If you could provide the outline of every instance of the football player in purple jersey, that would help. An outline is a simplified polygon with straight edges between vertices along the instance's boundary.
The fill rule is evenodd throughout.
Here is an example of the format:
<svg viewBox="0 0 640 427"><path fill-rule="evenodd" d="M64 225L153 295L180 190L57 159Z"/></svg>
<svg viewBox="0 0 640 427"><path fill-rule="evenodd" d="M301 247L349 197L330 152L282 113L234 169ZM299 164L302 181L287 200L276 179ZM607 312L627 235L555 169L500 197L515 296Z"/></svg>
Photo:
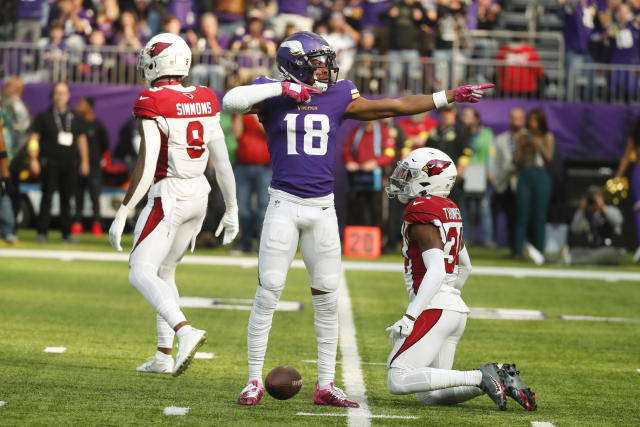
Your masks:
<svg viewBox="0 0 640 427"><path fill-rule="evenodd" d="M263 225L259 253L259 282L248 325L248 352L249 380L238 399L240 405L257 405L263 394L262 371L273 314L284 287L288 270L299 244L303 259L308 271L315 314L314 320L318 346L318 379L313 400L316 404L347 407L359 407L358 403L350 399L334 383L338 333L337 291L341 275L341 247L333 196L336 132L343 119L372 120L388 117L412 115L445 106L452 102L479 102L484 90L494 85L465 86L428 95L414 95L393 99L369 100L361 96L351 80L337 80L338 70L334 51L322 37L310 32L297 32L278 45L277 62L284 79L276 80L261 76L253 84L233 88L223 98L223 110L232 113L257 113L265 128L272 163L273 175L269 190L270 199Z"/></svg>

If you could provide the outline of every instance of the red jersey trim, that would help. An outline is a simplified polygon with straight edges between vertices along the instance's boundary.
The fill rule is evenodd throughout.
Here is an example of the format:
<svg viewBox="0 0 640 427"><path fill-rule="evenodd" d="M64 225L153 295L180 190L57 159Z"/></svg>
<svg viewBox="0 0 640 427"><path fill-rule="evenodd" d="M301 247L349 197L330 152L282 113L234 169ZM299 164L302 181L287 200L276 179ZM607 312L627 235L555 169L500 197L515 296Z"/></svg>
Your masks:
<svg viewBox="0 0 640 427"><path fill-rule="evenodd" d="M160 130L161 140L161 145L159 154L158 159L156 165L156 169L154 177L155 184L167 176L168 162L168 138Z"/></svg>
<svg viewBox="0 0 640 427"><path fill-rule="evenodd" d="M151 211L148 216L143 229L132 251L136 249L139 245L157 226L161 222L164 217L164 213L160 196L159 197L154 198L154 204Z"/></svg>
<svg viewBox="0 0 640 427"><path fill-rule="evenodd" d="M134 106L134 116L153 118L158 116L162 115L156 111L151 109L138 106Z"/></svg>
<svg viewBox="0 0 640 427"><path fill-rule="evenodd" d="M410 335L405 339L406 340L392 359L389 365L391 365L396 358L416 343L428 333L435 325L441 317L443 310L441 309L432 309L423 311L416 321L413 329Z"/></svg>

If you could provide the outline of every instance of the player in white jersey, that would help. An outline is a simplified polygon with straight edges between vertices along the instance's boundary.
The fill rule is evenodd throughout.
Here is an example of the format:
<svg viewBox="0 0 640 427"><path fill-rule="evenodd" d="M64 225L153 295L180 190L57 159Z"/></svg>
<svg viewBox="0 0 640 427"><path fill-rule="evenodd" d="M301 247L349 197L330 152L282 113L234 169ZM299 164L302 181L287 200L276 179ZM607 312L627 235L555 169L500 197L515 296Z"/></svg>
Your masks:
<svg viewBox="0 0 640 427"><path fill-rule="evenodd" d="M149 88L139 95L133 107L141 139L138 162L125 198L111 226L109 233L111 243L116 250L122 251L120 241L127 216L146 193L148 200L137 221L134 234L134 243L129 262L130 269L129 280L157 311L158 350L152 360L138 367L140 372L172 373L175 377L186 370L196 351L206 340L206 332L191 327L179 307L175 275L176 267L189 247L193 250L195 239L204 221L210 188L204 173L210 155L215 167L216 177L225 200L226 211L216 232L216 237L224 230L223 244L229 244L239 231L234 178L219 120L219 105L215 95L208 87L182 86L181 81L188 73L191 62L191 51L184 41L176 35L164 33L152 38L140 52L138 67ZM178 337L178 353L174 364L171 352L176 333Z"/></svg>
<svg viewBox="0 0 640 427"><path fill-rule="evenodd" d="M410 300L405 315L387 330L390 334L390 344L394 346L388 360L388 390L394 394L417 393L418 400L426 404L451 404L466 401L486 392L501 410L505 410L507 393L528 410L536 410L535 395L521 381L513 364L489 363L475 370L467 371L452 370L456 346L464 331L469 310L460 295L471 268L469 256L462 240L462 220L458 206L447 197L455 182L457 174L455 163L442 151L431 148L421 148L414 151L403 161L399 162L390 179L389 196L408 204L404 214L402 233L403 242L402 251L405 261L405 281Z"/></svg>

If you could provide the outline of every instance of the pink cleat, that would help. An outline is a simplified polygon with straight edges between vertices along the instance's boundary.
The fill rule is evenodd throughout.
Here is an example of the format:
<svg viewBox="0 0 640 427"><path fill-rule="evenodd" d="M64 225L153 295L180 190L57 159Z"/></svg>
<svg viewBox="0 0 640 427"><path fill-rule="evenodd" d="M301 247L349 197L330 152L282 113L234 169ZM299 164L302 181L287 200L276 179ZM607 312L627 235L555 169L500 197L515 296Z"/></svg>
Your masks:
<svg viewBox="0 0 640 427"><path fill-rule="evenodd" d="M264 393L264 387L261 383L260 385L257 380L253 380L246 385L239 396L237 401L239 405L254 406L258 405Z"/></svg>
<svg viewBox="0 0 640 427"><path fill-rule="evenodd" d="M360 408L360 405L356 402L348 399L345 393L340 388L336 387L334 382L331 382L329 387L320 389L316 381L316 387L313 399L315 404L320 405L326 405L340 407Z"/></svg>

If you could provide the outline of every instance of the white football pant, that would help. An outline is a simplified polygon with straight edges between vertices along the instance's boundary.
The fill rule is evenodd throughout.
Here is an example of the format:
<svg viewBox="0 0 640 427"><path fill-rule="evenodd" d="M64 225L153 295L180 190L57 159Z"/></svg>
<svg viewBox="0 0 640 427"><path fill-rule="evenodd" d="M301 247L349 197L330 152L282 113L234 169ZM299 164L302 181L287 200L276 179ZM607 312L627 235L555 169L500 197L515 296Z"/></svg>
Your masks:
<svg viewBox="0 0 640 427"><path fill-rule="evenodd" d="M178 200L158 197L149 199L137 221L134 234L134 246L129 259L130 271L129 280L155 309L157 313L158 348L172 348L174 337L173 327L187 320L178 305L179 295L175 281L175 269L201 228L206 212L208 198L206 195L192 200Z"/></svg>
<svg viewBox="0 0 640 427"><path fill-rule="evenodd" d="M280 191L270 189L270 201L266 212L261 236L259 254L259 283L249 321L248 330L248 348L249 380L262 381L262 370L274 311L284 287L288 271L299 244L312 288L327 293L312 296L314 308L314 321L318 346L318 380L321 387L329 384L334 380L338 333L337 292L341 271L341 250L337 219L332 195L320 198L302 199Z"/></svg>
<svg viewBox="0 0 640 427"><path fill-rule="evenodd" d="M397 340L387 362L388 368L388 389L393 394L404 394L417 393L418 400L426 404L450 404L462 402L482 394L478 386L482 377L481 371L462 371L452 370L456 346L464 331L468 314L449 310L434 309L424 311L416 320L413 331L407 338Z"/></svg>

